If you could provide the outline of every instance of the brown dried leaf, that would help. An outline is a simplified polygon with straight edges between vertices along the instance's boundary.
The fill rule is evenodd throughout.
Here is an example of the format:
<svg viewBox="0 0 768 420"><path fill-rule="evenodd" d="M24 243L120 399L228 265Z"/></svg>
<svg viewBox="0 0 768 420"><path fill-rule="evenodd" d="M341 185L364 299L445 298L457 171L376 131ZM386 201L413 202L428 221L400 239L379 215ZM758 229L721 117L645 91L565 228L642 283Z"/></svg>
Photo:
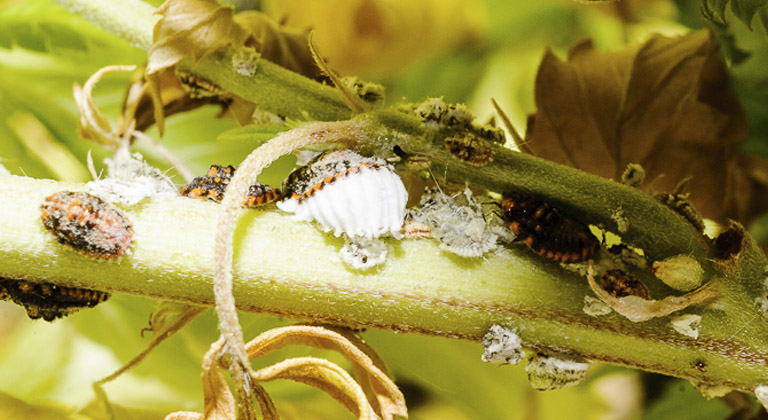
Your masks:
<svg viewBox="0 0 768 420"><path fill-rule="evenodd" d="M353 363L357 379L379 417L386 420L393 419L395 415L407 417L407 410L403 395L388 375L383 363L372 349L353 334L344 330L334 331L325 327L298 325L273 329L261 334L246 345L250 359L263 356L291 344L298 344L309 345L317 348L338 351Z"/></svg>
<svg viewBox="0 0 768 420"><path fill-rule="evenodd" d="M300 344L338 351L354 363L357 382L342 368L324 359L304 357L285 360L252 373L248 385L249 393L259 401L264 419L275 419L279 418L272 401L259 383L278 379L288 379L307 384L322 390L337 400L360 419L378 419L393 420L395 415L408 417L404 398L393 382L387 375L383 363L373 350L351 332L341 329L337 332L325 327L299 325L273 329L261 334L246 345L249 360L262 356L291 344ZM235 398L229 389L220 371L220 357L225 342L221 339L212 345L203 362L203 387L205 403L203 414L192 412L176 412L168 415L165 420L220 420L233 418L237 410Z"/></svg>
<svg viewBox="0 0 768 420"><path fill-rule="evenodd" d="M168 0L155 11L163 17L155 26L153 36L153 45L149 53L149 61L146 72L151 75L176 64L189 55L196 63L212 53L226 46L238 47L244 43L248 35L244 29L233 21L234 9L230 6L223 6L214 0Z"/></svg>
<svg viewBox="0 0 768 420"><path fill-rule="evenodd" d="M290 27L279 24L263 13L252 11L246 11L236 14L234 20L248 32L249 36L244 45L253 48L265 59L287 69L312 79L322 79L322 72L316 64L309 47L308 40L309 30Z"/></svg>
<svg viewBox="0 0 768 420"><path fill-rule="evenodd" d="M259 381L271 381L277 379L289 379L315 387L323 391L338 401L360 420L371 420L377 418L368 402L365 394L360 386L347 372L337 365L324 359L311 357L301 357L288 359L257 371L254 378Z"/></svg>
<svg viewBox="0 0 768 420"><path fill-rule="evenodd" d="M237 407L235 399L221 373L219 361L225 342L221 339L213 343L203 359L202 368L202 376L204 400L204 413L190 412L175 412L167 415L165 420L229 420L237 418ZM280 418L270 398L263 388L257 384L251 384L250 392L259 400L264 420Z"/></svg>
<svg viewBox="0 0 768 420"><path fill-rule="evenodd" d="M699 30L682 37L670 38L656 35L643 44L614 52L596 52L589 41L578 44L571 49L567 61L562 62L550 51L545 52L536 80L537 113L529 118L526 142L533 153L541 157L609 178L619 179L628 163L642 164L654 191L672 191L681 180L692 176L688 189L690 199L704 216L720 221L728 217L744 219L754 215L748 211L759 197L765 197L753 173L767 167L762 161L749 168L741 163L745 158L739 150L746 135L746 120L737 99L728 86L726 69L708 32Z"/></svg>
<svg viewBox="0 0 768 420"><path fill-rule="evenodd" d="M308 31L304 29L289 28L279 24L264 14L254 11L245 11L235 15L232 7L220 5L216 0L168 0L156 11L163 16L154 28L154 43L150 51L147 74L153 74L174 65L184 58L190 56L196 63L212 53L228 46L235 48L244 46L252 48L263 58L287 69L311 78L319 77L320 73L309 50L307 41Z"/></svg>
<svg viewBox="0 0 768 420"><path fill-rule="evenodd" d="M142 89L141 96L132 100L137 106L137 129L142 130L156 122L162 135L163 117L196 108L208 103L216 103L242 124L251 123L254 110L253 104L220 89L203 80L186 80L184 86L170 68L186 57L190 57L196 63L216 51L226 47L239 48L238 52L250 52L256 63L258 59L265 59L292 71L314 79L323 79L320 69L316 66L308 45L308 30L285 27L260 12L250 11L234 14L231 7L221 5L214 0L168 0L156 11L163 16L154 28L154 44L150 51L146 74L148 89ZM193 91L199 83L203 88L210 87L209 92Z"/></svg>

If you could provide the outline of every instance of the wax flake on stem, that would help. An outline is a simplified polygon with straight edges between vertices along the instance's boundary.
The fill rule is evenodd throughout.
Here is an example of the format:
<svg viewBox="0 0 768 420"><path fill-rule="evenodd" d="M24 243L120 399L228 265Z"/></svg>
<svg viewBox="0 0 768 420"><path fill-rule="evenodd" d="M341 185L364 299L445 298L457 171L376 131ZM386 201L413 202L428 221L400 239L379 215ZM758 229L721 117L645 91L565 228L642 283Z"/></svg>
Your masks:
<svg viewBox="0 0 768 420"><path fill-rule="evenodd" d="M697 339L699 334L699 328L701 324L701 315L685 314L673 318L670 323L673 329L679 333L694 339Z"/></svg>
<svg viewBox="0 0 768 420"><path fill-rule="evenodd" d="M485 350L481 358L482 361L491 363L516 364L522 360L525 354L522 348L522 342L515 329L508 329L498 325L492 325L482 339L482 344Z"/></svg>
<svg viewBox="0 0 768 420"><path fill-rule="evenodd" d="M541 354L537 354L530 357L526 369L530 385L535 389L540 390L553 390L573 386L579 383L585 378L589 364L581 361Z"/></svg>
<svg viewBox="0 0 768 420"><path fill-rule="evenodd" d="M128 143L124 143L117 148L112 158L105 158L108 176L103 179L98 179L87 183L86 188L89 192L99 196L111 202L131 206L149 198L161 196L174 196L178 195L175 185L162 171L146 163L138 152L131 155Z"/></svg>
<svg viewBox="0 0 768 420"><path fill-rule="evenodd" d="M417 230L438 240L442 249L464 257L479 257L488 252L498 249L497 241L498 236L487 222L482 207L473 196L471 191L467 187L464 191L448 196L438 189L428 189L422 194L419 207L409 211L407 218L407 233L414 238Z"/></svg>

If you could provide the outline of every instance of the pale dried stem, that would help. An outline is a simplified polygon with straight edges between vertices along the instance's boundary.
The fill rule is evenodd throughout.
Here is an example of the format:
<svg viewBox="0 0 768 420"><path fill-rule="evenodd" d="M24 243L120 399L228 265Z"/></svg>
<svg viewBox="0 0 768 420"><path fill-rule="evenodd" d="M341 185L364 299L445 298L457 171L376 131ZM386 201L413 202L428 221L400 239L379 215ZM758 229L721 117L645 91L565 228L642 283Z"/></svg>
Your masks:
<svg viewBox="0 0 768 420"><path fill-rule="evenodd" d="M264 168L281 156L306 145L324 143L355 143L361 136L356 124L350 121L312 123L282 133L252 152L240 165L227 188L222 204L218 222L215 246L215 271L214 284L215 306L219 321L220 331L234 360L230 367L234 380L239 383L246 375L253 376L254 372L250 365L237 315L234 298L232 293L233 275L232 267L233 257L233 235L242 201L248 188ZM242 403L250 404L250 399Z"/></svg>
<svg viewBox="0 0 768 420"><path fill-rule="evenodd" d="M647 300L633 295L618 298L605 291L595 280L594 273L590 272L587 276L589 287L598 297L615 311L633 322L643 322L654 318L666 316L694 305L701 304L721 296L721 292L716 286L715 282L711 281L703 286L689 293L679 296L668 296L661 300Z"/></svg>

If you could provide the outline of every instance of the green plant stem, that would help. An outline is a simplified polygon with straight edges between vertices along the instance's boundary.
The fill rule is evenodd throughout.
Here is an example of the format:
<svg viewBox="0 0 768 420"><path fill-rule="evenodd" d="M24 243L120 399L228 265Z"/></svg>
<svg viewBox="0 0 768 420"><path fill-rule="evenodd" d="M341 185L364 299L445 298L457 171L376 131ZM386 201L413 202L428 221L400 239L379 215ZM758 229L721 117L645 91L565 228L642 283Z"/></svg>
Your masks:
<svg viewBox="0 0 768 420"><path fill-rule="evenodd" d="M127 41L137 47L148 51L152 47L153 37L153 27L160 17L153 14L155 8L141 0L55 0L64 8L87 19L111 33Z"/></svg>
<svg viewBox="0 0 768 420"><path fill-rule="evenodd" d="M757 385L768 383L768 338L760 332L764 324L738 288L728 289L716 309L698 307L685 311L703 316L699 337L695 340L673 331L666 318L635 324L616 314L596 318L583 313L583 299L589 292L584 278L531 253L524 245L505 248L482 259L464 259L444 253L433 240L392 241L389 260L379 269L361 273L349 270L336 256L343 240L322 234L309 223L297 223L274 209L265 211L243 210L235 235L234 292L239 309L358 327L373 327L476 340L494 323L517 329L527 348L616 363L751 392ZM0 177L3 188L0 210L0 276L201 304L212 305L213 239L219 204L179 197L159 198L125 209L134 225L135 240L130 253L111 262L87 257L59 243L41 226L40 206L46 196L58 190L80 190L84 186L6 175ZM753 276L762 272L766 262L751 250L751 241L739 276ZM705 363L706 369L695 369L699 362Z"/></svg>
<svg viewBox="0 0 768 420"><path fill-rule="evenodd" d="M209 81L225 91L235 93L240 97L256 104L262 109L279 115L301 121L308 120L321 120L325 121L345 119L351 117L351 111L335 89L315 82L301 75L294 73L266 60L258 59L255 71L252 75L244 75L237 72L232 63L232 51L224 51L207 57L197 64L185 59L177 65L179 69L193 74L198 78ZM128 41L134 45L147 51L151 49L153 42L153 28L160 17L154 14L154 8L139 0L55 0L65 8L84 17L109 32Z"/></svg>
<svg viewBox="0 0 768 420"><path fill-rule="evenodd" d="M357 118L368 133L368 143L360 146L371 148L378 156L390 156L395 144L409 153L430 156L434 174L457 183L470 182L501 193L513 189L538 195L586 222L595 224L622 236L626 242L644 250L653 261L684 253L694 255L709 276L711 272L709 244L683 218L656 202L616 183L499 147L491 164L478 168L458 161L448 153L440 133L427 131L419 120L398 112L385 110L362 114ZM226 51L211 55L196 65L182 61L180 68L254 103L268 111L298 119L341 120L349 118L350 111L336 91L261 59L253 76L246 76L236 73L231 62L232 51ZM94 17L94 22L120 36L139 38L151 37L150 23L157 21L145 8L134 8L143 12L132 14L136 21L129 29L115 30L116 24L108 19L122 8L135 9L117 0L98 1L99 10L109 11L108 15ZM91 6L92 0L58 0L74 11ZM627 232L619 232L614 216L619 213L628 220Z"/></svg>
<svg viewBox="0 0 768 420"><path fill-rule="evenodd" d="M328 121L348 119L352 113L336 90L332 87L320 84L299 74L294 73L264 59L259 59L256 70L253 75L243 75L238 73L232 65L232 51L224 51L203 59L200 63L194 65L188 60L184 60L178 65L179 69L192 73L201 78L212 82L225 91L235 93L240 97L256 104L259 108L278 115L301 121L311 120Z"/></svg>
<svg viewBox="0 0 768 420"><path fill-rule="evenodd" d="M442 133L428 131L417 119L397 112L376 111L355 117L367 135L359 147L389 157L395 145L412 154L429 156L438 182L470 183L498 192L517 190L545 199L575 217L619 234L626 243L639 248L653 261L680 254L693 255L724 294L713 308L689 308L685 312L703 316L698 340L677 333L668 325L669 317L635 324L616 314L593 318L582 311L584 297L590 293L583 277L532 254L527 248L515 246L481 259L463 259L444 253L431 240L392 242L391 256L382 268L364 273L350 271L336 256L342 241L321 234L309 224L294 222L275 211L248 211L242 215L235 235L234 292L239 309L362 327L377 327L477 340L494 323L517 329L526 347L611 362L751 392L759 385L768 383L768 337L764 332L765 319L754 309L755 298L761 294L766 259L748 236L735 260L722 266L712 263L711 244L679 215L646 196L618 184L525 155L497 148L493 162L478 168L459 161L447 152ZM218 210L215 204L180 198L156 200L127 210L137 231L132 253L116 261L90 260L55 242L41 227L38 211L43 198L52 191L82 187L3 175L4 195L0 221L0 276L141 295L210 305L213 301L212 284L214 226ZM312 119L341 120L349 118L349 111L335 92L265 61L259 63L257 76L242 76L232 69L230 51L210 56L194 67L183 62L180 67L270 111ZM155 19L147 8L118 0L58 0L61 4L145 49L150 47ZM627 231L619 231L616 214L626 217Z"/></svg>
<svg viewBox="0 0 768 420"><path fill-rule="evenodd" d="M452 182L456 185L462 185L466 182L500 193L512 190L527 193L546 201L583 222L593 224L617 234L627 243L642 249L650 260L659 260L679 254L692 254L711 275L711 253L709 241L681 216L649 196L610 180L502 147L495 146L493 161L480 167L466 164L450 154L445 145L444 134L430 130L416 118L396 111L381 110L358 116L361 125L368 134L368 142L360 146L379 156L389 156L396 145L409 154L428 156L432 164L431 170L438 183ZM626 230L620 230L616 221L617 214L626 220Z"/></svg>

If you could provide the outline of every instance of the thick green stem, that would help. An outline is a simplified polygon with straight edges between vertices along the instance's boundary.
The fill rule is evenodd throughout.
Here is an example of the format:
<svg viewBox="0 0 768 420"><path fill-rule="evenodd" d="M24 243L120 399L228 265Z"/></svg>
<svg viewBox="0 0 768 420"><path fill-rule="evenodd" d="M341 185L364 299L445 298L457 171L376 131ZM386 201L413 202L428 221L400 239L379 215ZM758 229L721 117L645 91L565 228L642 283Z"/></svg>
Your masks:
<svg viewBox="0 0 768 420"><path fill-rule="evenodd" d="M447 149L443 134L426 128L418 119L396 111L382 110L361 115L357 117L368 132L369 144L362 145L381 157L390 154L396 145L409 154L428 156L432 163L431 170L438 183L451 181L459 185L468 182L501 193L512 190L531 194L550 203L582 221L593 224L617 234L626 242L643 250L651 260L659 260L679 254L691 254L711 274L710 245L705 237L697 232L693 225L683 217L649 196L613 181L502 147L494 147L493 161L480 167L467 164L455 158ZM617 218L622 218L626 223L619 229Z"/></svg>
<svg viewBox="0 0 768 420"><path fill-rule="evenodd" d="M257 59L256 71L251 76L238 73L232 63L232 50L215 54L194 65L185 60L178 65L179 69L192 73L198 77L211 82L225 91L234 93L242 98L254 103L261 109L289 118L302 121L309 120L328 121L348 119L352 113L336 90L332 87L320 84L301 75L292 72L264 59Z"/></svg>
<svg viewBox="0 0 768 420"><path fill-rule="evenodd" d="M160 17L153 14L155 8L141 0L55 0L62 6L70 11L83 17L98 25L109 32L129 42L135 46L147 50L151 48L153 40L153 27Z"/></svg>
<svg viewBox="0 0 768 420"><path fill-rule="evenodd" d="M584 278L537 256L523 246L507 247L482 259L463 259L441 251L433 240L391 241L391 256L383 267L363 273L348 269L337 257L342 240L322 234L309 223L299 223L274 210L242 212L235 235L234 292L239 309L360 327L374 327L477 340L495 323L517 329L525 346L650 370L749 392L768 381L768 338L762 333L764 322L741 289L722 279L724 294L716 309L699 307L685 311L703 316L698 340L674 332L666 318L635 324L616 314L596 318L583 312L584 296L590 294ZM54 190L81 190L84 186L6 175L0 177L3 186L0 210L0 277L22 279L212 305L214 232L219 208L218 204L179 197L157 199L125 209L134 225L135 240L130 253L112 262L86 257L57 242L41 225L39 204ZM740 277L762 275L765 263L746 241Z"/></svg>
<svg viewBox="0 0 768 420"><path fill-rule="evenodd" d="M517 329L526 347L622 364L749 392L768 381L768 337L764 332L765 319L753 306L763 291L765 257L748 237L734 261L713 265L711 244L681 216L650 198L618 184L498 147L493 161L481 167L467 165L448 153L440 133L428 131L415 117L391 111L375 111L355 117L365 134L361 148L369 148L380 156L391 155L395 144L410 154L429 156L437 181L469 182L499 192L518 190L545 199L575 217L619 234L626 243L641 249L653 261L680 254L691 255L704 267L707 280L715 282L724 294L713 308L689 308L685 312L703 317L697 340L673 331L667 317L635 324L616 314L596 318L583 313L583 298L590 293L584 278L517 245L481 259L464 259L444 253L431 240L391 242L391 256L382 268L364 273L350 271L336 256L343 241L323 235L307 223L296 223L275 211L247 211L240 219L235 235L234 294L240 309L364 327L377 327L478 340L493 323ZM212 304L213 250L217 205L181 198L156 200L127 210L137 231L132 253L116 261L91 260L55 242L43 229L39 219L39 205L47 194L57 190L83 187L9 176L1 176L3 200L0 210L0 276L208 304ZM349 118L349 111L334 91L265 61L259 63L255 76L239 75L232 67L231 52L221 52L183 69L271 111L298 118L340 120ZM145 6L122 0L58 0L61 4L143 48L149 48L155 18Z"/></svg>

